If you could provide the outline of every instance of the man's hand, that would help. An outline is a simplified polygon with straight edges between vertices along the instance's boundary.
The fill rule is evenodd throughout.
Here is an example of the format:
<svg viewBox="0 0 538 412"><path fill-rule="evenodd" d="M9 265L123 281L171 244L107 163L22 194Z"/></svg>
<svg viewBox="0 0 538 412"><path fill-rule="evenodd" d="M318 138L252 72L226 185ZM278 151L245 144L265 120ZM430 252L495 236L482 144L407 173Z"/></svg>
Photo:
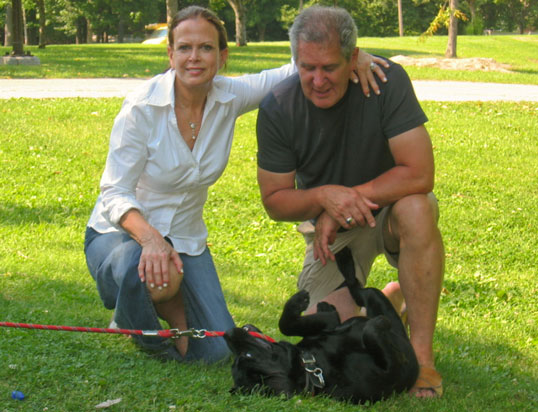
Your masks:
<svg viewBox="0 0 538 412"><path fill-rule="evenodd" d="M376 222L372 212L380 207L361 194L355 189L337 185L327 185L322 187L322 192L321 196L323 209L327 213L342 227L349 229L358 225L363 226L367 224L371 227L375 227Z"/></svg>
<svg viewBox="0 0 538 412"><path fill-rule="evenodd" d="M314 250L313 251L315 260L319 259L324 266L326 264L328 259L335 260L335 256L328 247L333 244L336 238L337 232L340 226L328 213L324 212L317 218L315 229L315 235L313 243Z"/></svg>

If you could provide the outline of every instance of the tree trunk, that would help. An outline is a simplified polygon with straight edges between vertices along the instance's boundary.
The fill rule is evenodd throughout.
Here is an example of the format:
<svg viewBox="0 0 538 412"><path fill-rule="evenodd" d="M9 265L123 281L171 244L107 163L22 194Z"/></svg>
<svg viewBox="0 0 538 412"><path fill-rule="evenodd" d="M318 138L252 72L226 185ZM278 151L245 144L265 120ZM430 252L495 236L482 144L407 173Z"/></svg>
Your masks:
<svg viewBox="0 0 538 412"><path fill-rule="evenodd" d="M247 21L246 11L243 0L227 0L230 5L234 11L235 15L235 26L236 46L247 46L246 25L246 19Z"/></svg>
<svg viewBox="0 0 538 412"><path fill-rule="evenodd" d="M170 23L179 10L178 5L178 0L166 0L167 18L167 23L170 24Z"/></svg>
<svg viewBox="0 0 538 412"><path fill-rule="evenodd" d="M13 52L12 52L14 56L20 56L24 55L23 46L23 27L22 4L22 0L12 0L12 11L13 33Z"/></svg>
<svg viewBox="0 0 538 412"><path fill-rule="evenodd" d="M457 39L458 23L456 15L455 17L455 12L458 7L458 0L450 0L450 17L448 35L448 41L447 48L445 53L445 57L450 58L457 58Z"/></svg>
<svg viewBox="0 0 538 412"><path fill-rule="evenodd" d="M4 29L5 29L4 46L11 47L13 42L13 24L12 11L12 7L11 3L7 3L5 8L6 18Z"/></svg>
<svg viewBox="0 0 538 412"><path fill-rule="evenodd" d="M87 28L88 21L85 17L81 16L79 16L76 20L75 24L76 26L76 44L82 44L87 43L88 39Z"/></svg>
<svg viewBox="0 0 538 412"><path fill-rule="evenodd" d="M257 27L258 31L258 40L259 42L263 42L265 41L265 37L266 29L267 25L263 23L258 23Z"/></svg>
<svg viewBox="0 0 538 412"><path fill-rule="evenodd" d="M46 20L45 11L44 0L37 0L36 2L37 4L39 16L39 48L41 49L45 48L46 44L46 36L45 32L46 24Z"/></svg>
<svg viewBox="0 0 538 412"><path fill-rule="evenodd" d="M467 4L468 2L471 18L471 22L474 22L476 18L476 0L467 0Z"/></svg>
<svg viewBox="0 0 538 412"><path fill-rule="evenodd" d="M93 32L91 24L91 21L86 16L86 43L90 44L93 40Z"/></svg>
<svg viewBox="0 0 538 412"><path fill-rule="evenodd" d="M23 43L24 45L28 45L30 44L29 41L27 25L26 14L24 7L21 7L22 14L23 30L23 37L24 41Z"/></svg>
<svg viewBox="0 0 538 412"><path fill-rule="evenodd" d="M118 43L124 43L125 31L125 21L122 15L119 17L118 26Z"/></svg>
<svg viewBox="0 0 538 412"><path fill-rule="evenodd" d="M403 15L402 4L402 0L397 0L398 10L398 20L399 32L399 36L402 37L404 36Z"/></svg>

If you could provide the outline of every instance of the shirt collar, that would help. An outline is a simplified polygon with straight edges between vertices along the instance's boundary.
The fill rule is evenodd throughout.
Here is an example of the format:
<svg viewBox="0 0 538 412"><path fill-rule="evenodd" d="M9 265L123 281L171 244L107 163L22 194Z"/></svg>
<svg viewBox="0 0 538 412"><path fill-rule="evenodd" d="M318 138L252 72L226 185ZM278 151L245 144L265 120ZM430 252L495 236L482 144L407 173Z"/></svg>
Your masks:
<svg viewBox="0 0 538 412"><path fill-rule="evenodd" d="M174 92L175 70L170 69L162 75L160 79L158 79L154 87L149 94L148 99L148 104L156 106L174 106ZM227 91L223 88L227 79L221 76L216 76L213 82L212 87L208 94L208 98L206 104L206 109L211 109L215 103L227 103L236 98L236 95Z"/></svg>

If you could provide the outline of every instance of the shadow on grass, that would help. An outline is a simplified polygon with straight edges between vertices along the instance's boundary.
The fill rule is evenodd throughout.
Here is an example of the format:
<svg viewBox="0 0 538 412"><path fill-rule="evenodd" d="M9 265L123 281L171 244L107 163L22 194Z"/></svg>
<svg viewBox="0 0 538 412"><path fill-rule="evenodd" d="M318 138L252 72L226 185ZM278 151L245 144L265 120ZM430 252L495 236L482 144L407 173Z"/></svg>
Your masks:
<svg viewBox="0 0 538 412"><path fill-rule="evenodd" d="M517 73L523 74L538 75L538 70L520 69L516 69L512 68L511 71Z"/></svg>
<svg viewBox="0 0 538 412"><path fill-rule="evenodd" d="M479 330L475 335L466 336L457 330L451 330L441 327L437 330L436 339L439 352L437 356L437 368L443 376L445 394L450 397L457 397L465 401L467 410L507 410L509 405L522 407L513 410L524 410L537 401L535 389L538 384L533 368L534 360L511 346L509 341L501 338L489 341L480 336ZM477 408L472 407L473 402Z"/></svg>
<svg viewBox="0 0 538 412"><path fill-rule="evenodd" d="M394 48L395 49L381 48L368 48L367 52L372 54L377 55L388 58L398 55L410 56L417 57L437 57L442 56L442 53L419 52L415 50L400 49Z"/></svg>
<svg viewBox="0 0 538 412"><path fill-rule="evenodd" d="M445 398L442 402L453 406L457 404L465 410L533 410L528 407L537 401L534 389L538 386L532 357L511 345L509 337L503 336L487 339L482 336L480 327L473 329L472 325L463 331L440 324L436 336L437 366L444 379ZM134 373L139 375L148 367L160 368L159 364L141 353L125 337L86 333L22 330L0 328L0 346L5 348L0 356L8 365L14 364L31 366L19 366L19 374L37 379L37 385L43 385L46 380L58 376L77 376L79 368L84 367L84 380L109 389L116 379L108 376L112 364L124 370L134 368ZM97 327L104 327L112 312L104 309L90 281L65 281L34 274L23 278L1 279L0 308L3 320L18 322ZM278 320L283 303L279 301L279 294L265 299L267 306L261 307L259 299L262 295L257 290L251 294L225 291L230 306L244 309L241 317L257 326L277 340L282 339L278 330ZM204 368L194 363L192 366L174 365L164 368L171 374L177 373L177 367L195 381L206 379L204 372L228 378L229 364L221 365L216 369ZM16 370L6 370L0 374L7 378L16 376ZM214 376L216 391L224 390ZM10 293L10 282L16 282L13 287L15 293ZM425 410L433 410L434 402ZM57 366L60 360L63 367Z"/></svg>
<svg viewBox="0 0 538 412"><path fill-rule="evenodd" d="M3 226L17 226L23 224L33 224L46 223L63 224L68 225L70 221L81 219L84 221L90 216L92 206L70 207L62 206L59 202L57 206L45 206L34 207L23 205L16 203L3 203L0 207L0 220ZM69 202L70 206L73 203Z"/></svg>

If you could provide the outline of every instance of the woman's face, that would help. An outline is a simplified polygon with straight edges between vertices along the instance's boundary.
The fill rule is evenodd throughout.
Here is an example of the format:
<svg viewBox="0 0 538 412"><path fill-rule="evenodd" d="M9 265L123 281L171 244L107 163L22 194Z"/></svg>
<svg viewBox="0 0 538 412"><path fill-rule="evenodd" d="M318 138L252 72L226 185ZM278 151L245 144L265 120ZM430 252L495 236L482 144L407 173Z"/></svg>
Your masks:
<svg viewBox="0 0 538 412"><path fill-rule="evenodd" d="M190 87L194 87L209 84L225 62L227 57L227 49L220 51L218 47L219 41L217 29L213 25L203 18L197 18L183 21L173 29L173 35L174 43L168 47L168 53L171 67L175 69L177 78L183 86Z"/></svg>

